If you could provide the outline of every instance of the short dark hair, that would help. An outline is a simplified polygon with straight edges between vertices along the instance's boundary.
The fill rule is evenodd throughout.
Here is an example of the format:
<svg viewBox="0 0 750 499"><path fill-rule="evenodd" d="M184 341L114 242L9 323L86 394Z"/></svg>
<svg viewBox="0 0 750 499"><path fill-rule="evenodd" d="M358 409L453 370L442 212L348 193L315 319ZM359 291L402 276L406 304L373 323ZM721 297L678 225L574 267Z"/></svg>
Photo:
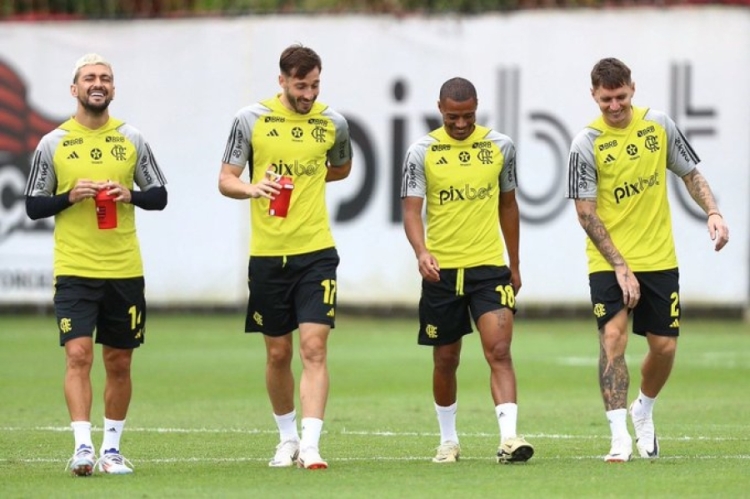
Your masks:
<svg viewBox="0 0 750 499"><path fill-rule="evenodd" d="M460 103L471 99L477 99L477 94L476 89L472 83L468 80L460 77L455 77L444 82L440 89L439 97L440 101L444 101L446 99L450 99Z"/></svg>
<svg viewBox="0 0 750 499"><path fill-rule="evenodd" d="M591 82L593 90L600 87L608 89L615 89L632 84L631 76L631 72L630 68L617 58L604 58L596 63L591 72Z"/></svg>
<svg viewBox="0 0 750 499"><path fill-rule="evenodd" d="M321 59L317 53L313 50L300 44L295 44L286 48L281 54L279 64L280 70L283 75L288 77L291 76L299 78L303 78L315 68L322 70L322 64Z"/></svg>

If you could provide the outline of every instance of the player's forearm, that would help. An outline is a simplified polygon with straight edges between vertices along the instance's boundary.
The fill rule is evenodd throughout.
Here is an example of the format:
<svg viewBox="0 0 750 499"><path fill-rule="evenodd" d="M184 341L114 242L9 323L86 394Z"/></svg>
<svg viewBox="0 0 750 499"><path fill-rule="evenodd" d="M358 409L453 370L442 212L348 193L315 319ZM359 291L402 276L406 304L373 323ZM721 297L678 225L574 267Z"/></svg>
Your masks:
<svg viewBox="0 0 750 499"><path fill-rule="evenodd" d="M719 210L713 194L708 183L701 173L696 168L682 178L691 197L703 210L706 214L714 212L718 213Z"/></svg>
<svg viewBox="0 0 750 499"><path fill-rule="evenodd" d="M235 199L247 199L251 197L250 192L250 186L235 175L222 173L219 180L219 190L221 194L227 197Z"/></svg>
<svg viewBox="0 0 750 499"><path fill-rule="evenodd" d="M520 218L517 203L510 207L501 207L500 220L500 225L509 259L509 267L518 268L520 264L519 248L520 246Z"/></svg>
<svg viewBox="0 0 750 499"><path fill-rule="evenodd" d="M577 212L579 222L584 230L595 246L610 265L614 268L625 265L626 263L624 258L614 244L608 231L595 211L595 206L588 206L582 205L577 202Z"/></svg>
<svg viewBox="0 0 750 499"><path fill-rule="evenodd" d="M421 215L416 216L406 213L404 215L404 227L407 239L412 247L416 257L419 258L420 255L427 251L424 232L424 227L422 222Z"/></svg>
<svg viewBox="0 0 750 499"><path fill-rule="evenodd" d="M166 189L164 186L159 186L143 191L135 190L131 190L131 204L145 210L163 210L166 206L168 201L168 197Z"/></svg>
<svg viewBox="0 0 750 499"><path fill-rule="evenodd" d="M74 204L69 200L70 191L64 193L52 196L26 196L26 210L27 214L32 220L36 220L53 216L61 212Z"/></svg>
<svg viewBox="0 0 750 499"><path fill-rule="evenodd" d="M348 163L339 166L329 165L327 169L325 181L330 182L342 180L348 177L350 173L352 164L350 160Z"/></svg>

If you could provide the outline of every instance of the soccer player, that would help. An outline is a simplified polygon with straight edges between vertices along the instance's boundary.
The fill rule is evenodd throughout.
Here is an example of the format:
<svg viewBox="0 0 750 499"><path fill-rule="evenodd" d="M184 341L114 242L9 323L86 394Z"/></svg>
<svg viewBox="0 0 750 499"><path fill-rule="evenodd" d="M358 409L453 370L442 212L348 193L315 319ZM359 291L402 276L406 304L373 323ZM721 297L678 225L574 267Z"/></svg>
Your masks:
<svg viewBox="0 0 750 499"><path fill-rule="evenodd" d="M667 169L682 179L690 195L706 214L708 231L717 252L728 242L728 229L706 180L697 169L699 158L672 119L662 112L632 104L635 88L630 69L618 59L606 58L596 63L591 73L591 94L602 114L576 136L571 147L566 195L575 201L578 219L586 234L591 299L600 335L599 383L611 431L611 450L603 459L608 462L627 462L632 457L632 440L627 425L628 370L625 358L628 316L633 315L633 332L646 338L648 351L641 365L641 390L629 410L635 431L637 451L642 458L657 458L660 451L652 415L655 399L665 385L673 367L680 325L679 275L667 194Z"/></svg>
<svg viewBox="0 0 750 499"><path fill-rule="evenodd" d="M442 439L433 462L450 463L459 460L460 449L456 426L457 400L457 375L463 336L472 332L471 319L475 322L490 371L490 386L500 433L497 461L503 463L527 461L533 456L534 448L516 433L517 420L516 381L511 355L511 344L517 293L521 286L519 259L519 214L516 200L515 147L510 137L476 124L478 101L476 89L470 81L457 77L446 81L440 89L438 105L444 124L411 145L405 158L401 193L405 232L415 254L422 279L422 291L419 307L420 326L417 343L433 347L433 395ZM426 239L422 215L426 203ZM506 245L510 266L505 261Z"/></svg>
<svg viewBox="0 0 750 499"><path fill-rule="evenodd" d="M33 220L55 216L54 244L55 310L61 344L67 354L64 391L75 439L75 451L68 465L72 473L79 476L91 475L97 463L100 473L129 474L133 468L120 452L120 440L132 394L131 365L133 352L144 340L146 317L143 268L135 224L135 206L148 210L163 210L167 203L166 181L141 133L131 125L111 117L108 108L115 95L114 77L111 65L98 54L87 54L76 62L70 92L77 102L76 115L42 138L33 156L30 176L25 190L27 215ZM90 417L92 402L91 372L95 329L97 343L101 344L106 377L104 392L104 435L97 462L92 441ZM100 229L94 199L102 191L114 197L116 213L116 228Z"/></svg>
<svg viewBox="0 0 750 499"><path fill-rule="evenodd" d="M352 153L348 125L343 116L316 100L320 91L321 58L311 48L293 44L280 55L279 95L240 109L235 116L224 153L219 179L219 190L225 196L236 199L250 199L251 233L248 278L249 294L245 332L262 332L267 353L266 386L280 437L274 458L268 464L273 467L297 466L309 469L325 469L328 465L320 456L319 445L329 388L327 361L327 342L330 331L335 325L338 255L330 228L325 198L326 183L346 178L351 171ZM295 407L295 383L291 365L293 353L293 334L298 328L302 369L299 391L302 411L300 440ZM271 201L279 195L281 176L294 183L286 217L272 216L269 211ZM241 175L247 162L249 166L249 182L242 180Z"/></svg>

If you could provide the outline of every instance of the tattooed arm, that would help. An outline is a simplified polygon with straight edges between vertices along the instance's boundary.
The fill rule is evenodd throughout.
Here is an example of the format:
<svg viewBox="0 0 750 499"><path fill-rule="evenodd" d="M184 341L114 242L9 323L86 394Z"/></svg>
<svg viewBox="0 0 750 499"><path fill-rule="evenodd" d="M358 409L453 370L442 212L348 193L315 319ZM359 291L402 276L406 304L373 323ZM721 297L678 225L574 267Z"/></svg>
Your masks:
<svg viewBox="0 0 750 499"><path fill-rule="evenodd" d="M627 264L624 258L614 244L608 231L596 213L597 203L595 199L580 198L575 200L575 205L579 222L595 246L613 268L622 291L624 303L630 308L634 308L637 304L640 297L639 283Z"/></svg>
<svg viewBox="0 0 750 499"><path fill-rule="evenodd" d="M719 251L727 244L729 235L728 227L721 214L709 185L705 178L695 167L692 171L682 177L688 191L693 200L700 206L707 215L707 224L710 237L715 243L715 250Z"/></svg>

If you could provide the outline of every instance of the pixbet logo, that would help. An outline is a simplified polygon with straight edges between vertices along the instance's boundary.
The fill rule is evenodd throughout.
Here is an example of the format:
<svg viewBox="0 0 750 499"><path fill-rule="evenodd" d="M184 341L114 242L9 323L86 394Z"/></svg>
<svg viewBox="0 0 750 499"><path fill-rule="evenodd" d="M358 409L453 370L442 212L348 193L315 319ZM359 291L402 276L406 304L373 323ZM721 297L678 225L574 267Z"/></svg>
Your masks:
<svg viewBox="0 0 750 499"><path fill-rule="evenodd" d="M316 163L304 164L295 160L294 163L286 163L282 158L277 162L271 163L268 169L281 176L314 176L321 166Z"/></svg>
<svg viewBox="0 0 750 499"><path fill-rule="evenodd" d="M520 157L528 159L530 150L543 151L550 159L528 165L520 165L516 193L519 202L521 219L526 223L544 225L561 216L569 203L564 194L568 169L568 156L573 135L562 119L551 110L541 108L524 111L521 89L521 70L515 67L498 67L490 84L498 90L495 96L496 107L489 110L495 119L480 118L479 122L511 137L514 141ZM354 222L373 204L380 184L384 184L388 199L387 209L383 212L394 225L402 222L401 201L400 197L405 154L409 144L421 135L409 132L416 127L423 134L442 126L441 116L433 111L408 115L410 81L399 78L391 82L391 103L397 108L387 121L386 144L378 144L376 134L370 130L366 121L354 115L346 115L353 144L356 148L355 163L363 178L356 192L338 202L332 209L333 218L338 224ZM669 83L674 101L670 114L680 126L683 121L687 138L695 135L712 136L717 134L716 109L710 106L696 107L691 100L691 64L673 64ZM681 207L692 215L695 209L683 186L671 190L679 197ZM651 141L643 145L649 150L659 145ZM704 213L695 213L696 220L704 218ZM679 177L673 176L671 182L680 182ZM706 120L713 120L706 126L702 126ZM608 143L605 149L616 146Z"/></svg>
<svg viewBox="0 0 750 499"><path fill-rule="evenodd" d="M614 189L614 195L616 203L619 204L624 199L641 194L648 188L660 184L659 179L659 174L656 173L646 178L640 177L634 182L626 182L620 187Z"/></svg>
<svg viewBox="0 0 750 499"><path fill-rule="evenodd" d="M492 188L490 184L485 187L476 188L467 184L462 188L456 188L450 185L449 189L439 191L438 195L440 205L454 201L472 201L478 199L484 199L492 197Z"/></svg>
<svg viewBox="0 0 750 499"><path fill-rule="evenodd" d="M524 205L520 215L524 221L534 224L544 224L557 217L563 212L562 207L568 202L564 196L564 177L567 171L567 156L572 136L560 119L548 112L540 110L531 111L528 115L519 113L520 91L520 71L516 68L500 68L497 73L497 97L496 120L494 124L483 119L479 120L514 139L519 136L520 121L527 119L533 129L533 138L552 153L554 164L549 165L553 175L545 176L537 175L533 183L542 184L542 192L533 192L524 187L524 183L520 182L516 190L520 203ZM390 141L387 148L378 147L365 122L352 115L347 115L351 138L357 149L356 164L364 177L357 192L337 204L332 210L334 220L338 223L354 222L368 208L376 194L376 184L386 178L386 191L389 197L388 214L392 224L402 223L401 193L404 159L408 146L415 137L407 132L415 126L427 133L442 126L441 115L431 112L409 117L403 112L398 111L391 119L387 135ZM396 78L391 87L394 104L406 110L409 103L409 81ZM379 159L380 151L386 151L385 159ZM435 145L433 151L444 146L448 150L449 145ZM390 171L390 176L383 176L383 168ZM479 159L489 160L486 155ZM536 164L533 171L539 172Z"/></svg>

